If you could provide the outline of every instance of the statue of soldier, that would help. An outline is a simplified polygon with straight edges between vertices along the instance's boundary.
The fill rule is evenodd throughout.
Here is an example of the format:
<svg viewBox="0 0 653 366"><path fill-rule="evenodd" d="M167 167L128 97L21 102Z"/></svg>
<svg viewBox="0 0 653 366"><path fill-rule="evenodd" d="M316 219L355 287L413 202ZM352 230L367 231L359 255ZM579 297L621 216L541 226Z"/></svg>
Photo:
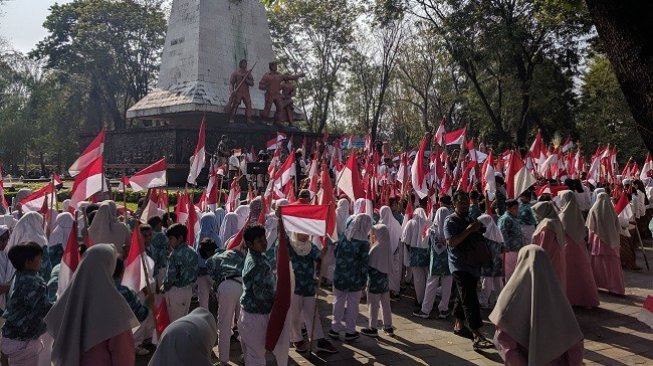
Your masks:
<svg viewBox="0 0 653 366"><path fill-rule="evenodd" d="M250 70L247 69L247 60L244 59L239 61L239 69L235 70L231 75L229 85L230 97L227 107L230 118L229 122L234 123L234 116L242 101L245 106L245 116L247 123L252 123L251 117L252 115L252 108L249 88L254 85L254 80Z"/></svg>
<svg viewBox="0 0 653 366"><path fill-rule="evenodd" d="M230 155L230 151L228 143L228 139L227 135L222 135L217 147L217 152L216 152L218 163L219 164L225 164L227 161Z"/></svg>
<svg viewBox="0 0 653 366"><path fill-rule="evenodd" d="M274 118L275 125L280 123L284 107L282 92L282 83L286 81L297 80L305 75L304 73L293 75L280 74L277 70L277 62L269 62L269 70L262 78L259 83L259 89L265 91L265 104L262 116L264 119L268 119L272 104L274 104L276 110Z"/></svg>

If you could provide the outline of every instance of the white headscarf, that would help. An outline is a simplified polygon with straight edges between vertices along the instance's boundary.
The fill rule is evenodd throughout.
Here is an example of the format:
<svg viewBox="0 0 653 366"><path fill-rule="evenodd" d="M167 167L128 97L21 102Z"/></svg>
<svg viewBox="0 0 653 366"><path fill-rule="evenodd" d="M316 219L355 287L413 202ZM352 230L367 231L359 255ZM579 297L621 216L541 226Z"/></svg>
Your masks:
<svg viewBox="0 0 653 366"><path fill-rule="evenodd" d="M0 225L4 225L8 227L10 231L13 231L18 220L16 220L14 216L10 214L5 214L7 215L0 215Z"/></svg>
<svg viewBox="0 0 653 366"><path fill-rule="evenodd" d="M362 198L357 198L354 203L353 214L358 214L362 213L363 209L365 209L366 203L366 199Z"/></svg>
<svg viewBox="0 0 653 366"><path fill-rule="evenodd" d="M425 226L429 224L425 211L421 208L415 209L413 218L408 222L402 233L401 241L411 247L418 248L427 248L429 243L429 235L425 234Z"/></svg>
<svg viewBox="0 0 653 366"><path fill-rule="evenodd" d="M336 210L337 232L340 234L346 232L346 226L347 220L350 215L350 204L348 199L344 198L339 200L338 199Z"/></svg>
<svg viewBox="0 0 653 366"><path fill-rule="evenodd" d="M445 243L444 230L444 223L447 217L453 213L453 210L447 207L439 207L435 213L433 223L437 237L440 243Z"/></svg>
<svg viewBox="0 0 653 366"><path fill-rule="evenodd" d="M532 207L538 221L539 222L533 234L535 236L542 232L545 229L551 230L555 234L558 245L564 248L565 240L564 229L556 211L555 205L549 201L542 202L539 202Z"/></svg>
<svg viewBox="0 0 653 366"><path fill-rule="evenodd" d="M238 227L239 229L243 227L246 224L249 217L250 208L249 205L242 205L238 207L237 207L235 211L234 212L238 217Z"/></svg>
<svg viewBox="0 0 653 366"><path fill-rule="evenodd" d="M389 235L391 250L392 253L395 253L399 245L400 240L402 232L401 225L393 216L391 208L387 206L382 206L380 210L380 217L379 222L387 227L389 231Z"/></svg>
<svg viewBox="0 0 653 366"><path fill-rule="evenodd" d="M372 220L370 216L366 214L359 214L351 216L354 217L347 228L346 235L347 240L358 240L367 241L368 239L369 233L372 227Z"/></svg>
<svg viewBox="0 0 653 366"><path fill-rule="evenodd" d="M488 239L497 243L503 243L504 239L501 232L491 216L487 214L481 214L477 220L482 223L486 230L483 236Z"/></svg>
<svg viewBox="0 0 653 366"><path fill-rule="evenodd" d="M68 212L70 206L71 200L69 199L65 199L62 204L63 204L63 208L62 212Z"/></svg>
<svg viewBox="0 0 653 366"><path fill-rule="evenodd" d="M618 217L614 211L614 207L607 193L602 192L597 195L596 201L590 210L587 217L586 224L589 230L599 237L603 242L613 248L618 248L620 245L620 225Z"/></svg>
<svg viewBox="0 0 653 366"><path fill-rule="evenodd" d="M65 247L66 244L73 226L74 220L73 216L69 212L64 212L59 214L56 220L56 225L50 236L48 240L48 246L52 246L54 245L61 244Z"/></svg>
<svg viewBox="0 0 653 366"><path fill-rule="evenodd" d="M313 244L310 235L306 241L300 241L297 237L297 233L292 232L289 237L289 243L295 252L300 256L306 256L311 252Z"/></svg>
<svg viewBox="0 0 653 366"><path fill-rule="evenodd" d="M222 223L226 214L226 211L222 208L217 208L214 212L217 221L217 225L218 233L222 225Z"/></svg>
<svg viewBox="0 0 653 366"><path fill-rule="evenodd" d="M43 217L37 212L32 211L24 214L16 224L5 251L7 252L14 246L23 243L30 242L34 242L41 246L47 246L47 240L43 228Z"/></svg>
<svg viewBox="0 0 653 366"><path fill-rule="evenodd" d="M47 224L46 228L51 232L56 226L56 220L59 214L59 213L56 209L52 208L51 207L48 211L46 218L47 218Z"/></svg>
<svg viewBox="0 0 653 366"><path fill-rule="evenodd" d="M103 201L100 205L88 230L89 236L93 243L103 243L114 244L118 254L123 254L123 246L130 244L131 233L125 224L119 222L116 215L116 204L112 201Z"/></svg>
<svg viewBox="0 0 653 366"><path fill-rule="evenodd" d="M575 192L569 190L565 190L558 193L559 198L560 196L561 209L559 217L565 232L572 240L574 244L585 245L585 237L586 233L585 228L585 222L583 219L579 204Z"/></svg>
<svg viewBox="0 0 653 366"><path fill-rule="evenodd" d="M55 366L78 366L81 355L100 343L140 325L125 299L117 290L112 276L116 265L116 252L112 244L95 244L86 251L69 285L45 317L48 332L52 335L55 340L52 350L52 359Z"/></svg>
<svg viewBox="0 0 653 366"><path fill-rule="evenodd" d="M213 366L211 358L213 346L217 337L217 327L216 322L212 314L204 308L198 307L189 314L175 321L169 325L163 333L159 344L148 365L153 366L176 366L180 365L205 366Z"/></svg>
<svg viewBox="0 0 653 366"><path fill-rule="evenodd" d="M385 274L389 274L391 270L391 262L390 258L392 254L390 243L390 234L387 226L381 224L373 225L373 230L376 240L370 248L369 255L369 266Z"/></svg>
<svg viewBox="0 0 653 366"><path fill-rule="evenodd" d="M578 342L582 340L583 336L573 311L555 275L550 261L545 251L537 245L526 245L519 252L515 270L504 288L499 295L496 306L488 318L500 329L505 332L519 344L528 349L528 366L546 366L553 360L559 357Z"/></svg>
<svg viewBox="0 0 653 366"><path fill-rule="evenodd" d="M219 234L226 247L226 242L240 230L238 225L239 221L239 216L235 213L231 212L226 214L222 223Z"/></svg>

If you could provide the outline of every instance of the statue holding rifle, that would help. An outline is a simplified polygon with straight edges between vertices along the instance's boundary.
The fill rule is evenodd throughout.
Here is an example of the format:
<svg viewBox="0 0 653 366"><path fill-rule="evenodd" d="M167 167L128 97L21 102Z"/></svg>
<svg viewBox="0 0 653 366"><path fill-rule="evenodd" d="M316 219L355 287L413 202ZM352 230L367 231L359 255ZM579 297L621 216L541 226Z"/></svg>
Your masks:
<svg viewBox="0 0 653 366"><path fill-rule="evenodd" d="M234 116L238 107L240 106L241 102L245 104L245 116L247 123L252 123L252 108L249 90L254 84L252 73L253 68L248 70L247 67L247 60L244 59L239 61L239 69L238 69L232 73L229 84L230 96L227 106L228 110L227 111L230 118L229 122L234 123Z"/></svg>

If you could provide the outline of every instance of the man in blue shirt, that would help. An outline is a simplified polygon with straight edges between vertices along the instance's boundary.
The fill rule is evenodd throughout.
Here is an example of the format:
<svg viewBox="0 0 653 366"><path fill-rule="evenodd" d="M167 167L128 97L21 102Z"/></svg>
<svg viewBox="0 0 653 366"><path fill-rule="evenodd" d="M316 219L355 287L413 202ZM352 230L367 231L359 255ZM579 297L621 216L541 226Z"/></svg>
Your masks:
<svg viewBox="0 0 653 366"><path fill-rule="evenodd" d="M453 196L454 208L455 212L446 219L444 225L444 237L448 246L449 268L453 276L457 289L453 313L455 317L454 334L466 336L468 332L467 328L471 329L474 350L494 348L494 344L485 338L479 331L482 325L479 302L477 294L477 288L480 276L480 266L470 260L469 255L471 247L480 243L485 243L482 233L482 223L469 218L470 200L468 194L462 191L457 191ZM469 326L465 329L465 321Z"/></svg>
<svg viewBox="0 0 653 366"><path fill-rule="evenodd" d="M198 258L195 252L186 242L187 230L186 226L179 224L172 224L166 233L167 238L172 251L167 261L167 267L165 276L163 280L162 290L166 293L166 297L170 321L172 322L188 314L192 293L192 287L197 279L198 273Z"/></svg>

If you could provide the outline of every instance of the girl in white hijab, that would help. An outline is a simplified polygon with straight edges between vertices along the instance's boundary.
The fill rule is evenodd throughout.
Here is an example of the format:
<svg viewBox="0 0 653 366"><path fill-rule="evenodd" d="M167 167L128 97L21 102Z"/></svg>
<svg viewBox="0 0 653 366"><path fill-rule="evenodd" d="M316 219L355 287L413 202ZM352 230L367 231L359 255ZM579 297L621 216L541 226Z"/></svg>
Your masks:
<svg viewBox="0 0 653 366"><path fill-rule="evenodd" d="M237 213L227 213L225 216L220 229L219 235L223 242L226 249L228 240L238 232L239 228L238 224L239 220Z"/></svg>
<svg viewBox="0 0 653 366"><path fill-rule="evenodd" d="M43 278L46 282L49 280L52 268L47 253L47 240L43 226L43 217L37 212L30 211L24 214L17 223L12 233L8 244L4 251L7 252L14 246L29 242L34 242L43 248L42 265L40 273ZM11 265L11 275L15 274Z"/></svg>
<svg viewBox="0 0 653 366"><path fill-rule="evenodd" d="M497 297L503 288L503 264L501 252L504 240L501 232L491 216L487 214L481 214L477 220L482 223L485 230L483 235L492 255L492 263L481 268L481 290L479 294L479 300L481 307L489 308L491 306L490 302L493 292Z"/></svg>
<svg viewBox="0 0 653 366"><path fill-rule="evenodd" d="M344 198L338 200L336 210L337 232L340 237L344 236L347 220L350 216L350 203L348 199Z"/></svg>
<svg viewBox="0 0 653 366"><path fill-rule="evenodd" d="M550 259L557 277L559 279L561 287L566 291L566 276L565 235L563 227L556 210L554 203L549 200L544 202L539 202L532 207L536 217L538 224L533 234L532 243L539 245L546 251Z"/></svg>
<svg viewBox="0 0 653 366"><path fill-rule="evenodd" d="M592 270L597 287L607 290L612 293L621 295L625 295L625 288L623 271L621 266L620 251L620 225L618 216L615 212L614 207L607 193L602 192L597 195L596 201L589 212L586 223L588 228Z"/></svg>
<svg viewBox="0 0 653 366"><path fill-rule="evenodd" d="M566 292L568 299L572 306L582 306L588 308L596 307L600 304L597 287L592 273L590 256L587 248L585 223L578 201L578 194L569 190L558 192L561 206L560 218L566 237L565 255L566 259Z"/></svg>
<svg viewBox="0 0 653 366"><path fill-rule="evenodd" d="M238 217L238 229L242 228L247 222L247 221L249 217L250 209L249 205L240 205L242 206L238 206L234 212Z"/></svg>
<svg viewBox="0 0 653 366"><path fill-rule="evenodd" d="M496 305L489 317L490 321L496 325L495 342L506 365L524 365L535 366L558 365L581 365L583 357L583 336L573 311L566 298L563 290L557 281L551 264L545 251L536 245L527 245L520 250L515 270L499 297Z"/></svg>
<svg viewBox="0 0 653 366"><path fill-rule="evenodd" d="M116 252L112 244L94 244L86 252L69 285L45 317L48 332L55 340L52 351L52 361L55 366L94 366L133 365L135 361L134 341L131 329L140 325L125 299L117 290L112 276L116 266Z"/></svg>
<svg viewBox="0 0 653 366"><path fill-rule="evenodd" d="M213 315L205 309L200 307L183 317L170 324L163 333L161 340L148 366L177 366L181 365L204 366L212 366L212 349L217 337L217 326Z"/></svg>
<svg viewBox="0 0 653 366"><path fill-rule="evenodd" d="M390 303L389 282L388 277L391 272L391 255L390 234L387 226L380 224L373 226L374 241L370 249L369 256L368 284L367 282L368 297L369 319L368 328L360 330L362 334L373 337L378 337L378 317L379 307L382 307L383 319L383 328L386 333L392 335L393 333Z"/></svg>
<svg viewBox="0 0 653 366"><path fill-rule="evenodd" d="M50 262L53 267L60 263L64 250L74 223L74 218L69 212L63 212L57 216L55 227L48 240L48 254Z"/></svg>
<svg viewBox="0 0 653 366"><path fill-rule="evenodd" d="M417 208L414 212L414 216L407 224L402 233L401 241L409 252L409 265L412 275L416 296L416 302L420 307L424 298L427 278L430 261L428 249L429 243L429 228L431 224L428 220L425 211L421 208Z"/></svg>
<svg viewBox="0 0 653 366"><path fill-rule="evenodd" d="M128 248L131 240L131 235L127 226L119 222L116 213L116 206L114 201L105 201L100 204L99 208L96 212L92 222L88 229L89 237L92 243L107 243L115 245L117 253L124 258L128 254L124 252L124 248Z"/></svg>
<svg viewBox="0 0 653 366"><path fill-rule="evenodd" d="M389 287L391 296L399 296L403 265L403 245L400 245L402 230L401 225L394 217L391 208L387 206L383 206L380 210L380 218L379 223L385 225L388 229L389 233L391 257L391 270L389 274Z"/></svg>

